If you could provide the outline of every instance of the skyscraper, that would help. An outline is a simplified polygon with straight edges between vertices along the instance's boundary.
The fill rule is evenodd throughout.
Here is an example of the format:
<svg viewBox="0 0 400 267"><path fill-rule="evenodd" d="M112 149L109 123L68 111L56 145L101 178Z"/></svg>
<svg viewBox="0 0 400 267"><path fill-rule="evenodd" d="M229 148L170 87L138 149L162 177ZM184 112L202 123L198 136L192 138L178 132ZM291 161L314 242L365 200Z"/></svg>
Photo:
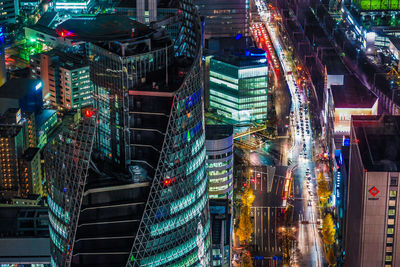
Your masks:
<svg viewBox="0 0 400 267"><path fill-rule="evenodd" d="M400 154L399 150L400 142L399 128L400 116L385 116L352 116L348 186L345 251L345 266L391 266L396 267L400 266L400 258L398 254L400 241L399 234L399 188Z"/></svg>
<svg viewBox="0 0 400 267"><path fill-rule="evenodd" d="M90 42L90 75L95 91L95 108L86 112L86 118L68 135L59 134L59 139L48 149L49 160L46 167L49 179L48 193L52 262L53 266L192 266L209 264L210 232L207 185L205 169L205 143L203 102L200 71L201 47L201 35L199 18L195 7L191 1L181 1L177 15L181 23L180 36L172 41L161 28L153 28L121 16L100 16L93 20L69 20L58 26L57 31L67 36Z"/></svg>

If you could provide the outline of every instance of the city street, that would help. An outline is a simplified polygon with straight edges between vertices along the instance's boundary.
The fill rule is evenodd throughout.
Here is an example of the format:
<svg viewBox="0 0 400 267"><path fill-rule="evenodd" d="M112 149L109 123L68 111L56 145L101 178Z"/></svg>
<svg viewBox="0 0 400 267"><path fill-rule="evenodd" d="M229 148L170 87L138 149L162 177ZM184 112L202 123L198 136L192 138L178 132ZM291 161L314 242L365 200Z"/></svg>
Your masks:
<svg viewBox="0 0 400 267"><path fill-rule="evenodd" d="M314 166L313 159L313 150L315 143L312 136L307 100L303 90L299 88L298 82L290 63L292 59L288 59L283 45L277 33L277 29L271 19L277 15L271 16L271 11L267 9L265 2L258 0L256 3L260 17L265 26L280 62L292 99L290 127L294 138L293 146L289 151L289 158L293 164L289 168L289 175L293 176L294 190L294 221L298 223L297 235L298 247L300 250L300 255L292 258L292 266L325 266L325 260L322 242L317 230L317 222L319 218L318 209L318 199L316 192L316 187Z"/></svg>
<svg viewBox="0 0 400 267"><path fill-rule="evenodd" d="M282 197L284 189L285 179L285 174L288 167L279 166L275 167L267 166L250 166L250 184L255 196L255 200L252 208L251 215L253 219L253 230L254 236L252 240L251 249L252 256L256 258L254 261L254 266L273 266L274 262L270 259L274 256L277 256L281 254L278 238L279 221L282 210ZM275 267L277 264L275 261Z"/></svg>

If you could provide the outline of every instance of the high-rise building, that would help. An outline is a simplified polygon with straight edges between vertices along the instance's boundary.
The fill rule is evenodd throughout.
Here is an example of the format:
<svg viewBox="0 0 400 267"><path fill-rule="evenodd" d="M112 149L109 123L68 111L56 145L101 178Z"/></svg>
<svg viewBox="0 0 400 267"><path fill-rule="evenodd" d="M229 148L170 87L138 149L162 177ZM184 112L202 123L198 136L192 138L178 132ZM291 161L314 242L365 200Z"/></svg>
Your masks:
<svg viewBox="0 0 400 267"><path fill-rule="evenodd" d="M385 116L353 116L351 126L350 152L348 181L345 252L345 266L375 266L396 267L400 266L400 257L398 253L400 243L399 216L400 212L399 205L400 198L399 189L400 155L399 149L400 145L400 136L399 132L400 122L400 116Z"/></svg>
<svg viewBox="0 0 400 267"><path fill-rule="evenodd" d="M233 125L206 125L206 140L207 162L207 173L209 181L209 195L210 199L227 199L232 200L233 196Z"/></svg>
<svg viewBox="0 0 400 267"><path fill-rule="evenodd" d="M206 0L195 0L197 6L198 6L200 15L204 16L205 20L205 39L214 38L226 37L235 38L238 36L249 36L249 0L237 0L233 1L225 0L218 1Z"/></svg>
<svg viewBox="0 0 400 267"><path fill-rule="evenodd" d="M212 58L210 62L209 88L210 108L230 122L236 124L248 124L254 122L264 122L267 118L267 106L268 68L265 57L252 56L249 52L249 55L237 56L221 56Z"/></svg>
<svg viewBox="0 0 400 267"><path fill-rule="evenodd" d="M1 195L5 198L9 198L14 196L18 196L22 192L19 174L19 159L22 155L23 151L23 137L22 126L16 125L0 125L0 172L1 182L0 180Z"/></svg>
<svg viewBox="0 0 400 267"><path fill-rule="evenodd" d="M192 1L179 1L180 7L176 15L181 22L181 33L176 40L171 40L160 28L152 28L123 16L100 16L90 20L71 19L59 25L57 31L69 37L89 41L90 76L94 86L95 109L86 111L83 119L69 135L67 130L49 146L46 168L49 179L48 192L52 266L198 266L209 266L210 256L210 228L205 158L205 141L203 103L200 74L201 46L201 30L196 8Z"/></svg>
<svg viewBox="0 0 400 267"><path fill-rule="evenodd" d="M76 55L62 51L58 49L54 49L48 52L34 55L30 57L31 73L33 78L41 79L43 83L43 100L55 108L72 109L76 109L92 105L92 87L89 75L89 65L84 59Z"/></svg>
<svg viewBox="0 0 400 267"><path fill-rule="evenodd" d="M41 169L40 156L40 152L39 148L28 147L24 152L21 157L19 161L19 174L22 186L21 191L26 192L21 195L35 194L39 195L43 195L42 174Z"/></svg>
<svg viewBox="0 0 400 267"><path fill-rule="evenodd" d="M19 14L19 1L17 0L4 0L0 6L0 25L10 23L16 23L16 19Z"/></svg>
<svg viewBox="0 0 400 267"><path fill-rule="evenodd" d="M211 266L231 266L232 250L232 212L233 190L233 125L206 125L206 132L207 173L209 181L210 213L211 217L212 245Z"/></svg>

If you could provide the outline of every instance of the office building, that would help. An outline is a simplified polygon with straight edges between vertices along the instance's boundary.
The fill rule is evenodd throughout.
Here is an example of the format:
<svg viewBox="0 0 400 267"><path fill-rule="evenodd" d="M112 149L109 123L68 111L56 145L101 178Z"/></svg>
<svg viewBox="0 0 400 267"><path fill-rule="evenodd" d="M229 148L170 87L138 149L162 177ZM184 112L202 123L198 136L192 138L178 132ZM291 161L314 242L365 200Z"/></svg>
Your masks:
<svg viewBox="0 0 400 267"><path fill-rule="evenodd" d="M92 87L89 75L89 65L84 59L77 55L71 54L58 49L54 49L48 52L34 55L30 57L31 73L33 78L40 79L43 83L43 98L46 104L48 104L55 108L62 109L77 109L92 105Z"/></svg>
<svg viewBox="0 0 400 267"><path fill-rule="evenodd" d="M360 41L362 45L361 47L366 53L371 55L375 53L376 48L389 48L390 44L390 36L400 37L400 32L399 28L400 24L400 18L398 11L400 8L400 0L390 0L386 1L378 0L354 0L349 4L344 4L342 7L342 14L344 21L348 26L347 37L354 40Z"/></svg>
<svg viewBox="0 0 400 267"><path fill-rule="evenodd" d="M57 124L58 119L56 110L45 109L40 112L35 114L35 122L36 134L37 142L36 142L39 149L43 149L44 147L47 143L49 139L49 136L55 128Z"/></svg>
<svg viewBox="0 0 400 267"><path fill-rule="evenodd" d="M15 23L16 23L16 18L18 17L19 13L19 1L17 0L4 0L0 6L0 25Z"/></svg>
<svg viewBox="0 0 400 267"><path fill-rule="evenodd" d="M233 194L233 125L206 125L206 132L207 174L209 181L209 195L210 199L227 199L232 200Z"/></svg>
<svg viewBox="0 0 400 267"><path fill-rule="evenodd" d="M20 12L25 15L34 15L36 10L39 8L40 1L38 0L19 0L19 4Z"/></svg>
<svg viewBox="0 0 400 267"><path fill-rule="evenodd" d="M121 0L115 8L115 13L119 15L127 16L133 19L143 23L147 24L154 21L160 21L169 18L178 12L179 6L179 1L160 0L156 1L151 0L151 1L140 0L136 1L126 0ZM178 36L180 28L180 23L178 21L164 25L167 31L172 39L176 39ZM145 6L146 8L152 10L145 10Z"/></svg>
<svg viewBox="0 0 400 267"><path fill-rule="evenodd" d="M43 188L43 181L41 168L40 155L40 149L38 148L28 147L24 152L21 157L19 161L19 174L22 187L21 190L22 192L21 196L28 196L29 194L44 195Z"/></svg>
<svg viewBox="0 0 400 267"><path fill-rule="evenodd" d="M264 122L267 118L267 102L268 80L268 68L265 57L254 56L250 55L234 56L216 56L210 60L209 88L210 102L210 108L230 123L242 125L258 122Z"/></svg>
<svg viewBox="0 0 400 267"><path fill-rule="evenodd" d="M20 185L19 168L19 159L23 153L23 144L24 146L22 127L18 125L0 125L0 164L1 166L0 171L1 179L0 184L2 197L7 198L19 195L23 191Z"/></svg>
<svg viewBox="0 0 400 267"><path fill-rule="evenodd" d="M172 40L158 27L152 28L123 16L110 15L97 17L91 20L71 19L59 25L56 31L75 34L68 36L89 42L90 76L94 85L95 109L86 111L82 119L71 132L66 130L59 134L57 140L52 142L46 154L52 160L46 161L45 169L50 180L48 189L52 266L59 266L144 266L169 266L173 265L194 266L210 266L210 228L205 158L205 141L203 104L200 75L201 43L201 32L196 8L191 1L180 1L180 11L176 14L181 22L181 34L177 40Z"/></svg>
<svg viewBox="0 0 400 267"><path fill-rule="evenodd" d="M77 13L88 12L93 6L95 1L91 0L56 0L55 3L54 7L56 11L65 12L70 12Z"/></svg>
<svg viewBox="0 0 400 267"><path fill-rule="evenodd" d="M205 26L205 39L226 37L227 38L234 38L249 35L249 0L237 0L233 1L225 0L218 1L206 0L196 0L195 2L198 7L200 15L204 16Z"/></svg>
<svg viewBox="0 0 400 267"><path fill-rule="evenodd" d="M9 108L5 113L0 116L0 124L19 125L23 126L24 145L24 149L31 147L36 147L37 143L36 132L35 113L31 112L22 113L20 108Z"/></svg>
<svg viewBox="0 0 400 267"><path fill-rule="evenodd" d="M209 181L209 190L212 239L212 245L211 266L231 266L232 252L232 212L233 190L233 125L206 125L206 132L207 174Z"/></svg>
<svg viewBox="0 0 400 267"><path fill-rule="evenodd" d="M400 122L400 117L396 116L352 116L348 185L345 251L345 266L375 266L396 267L400 266L400 257L398 253L400 242L400 228L398 227L400 210L399 205L399 200L400 144L400 136L399 132Z"/></svg>

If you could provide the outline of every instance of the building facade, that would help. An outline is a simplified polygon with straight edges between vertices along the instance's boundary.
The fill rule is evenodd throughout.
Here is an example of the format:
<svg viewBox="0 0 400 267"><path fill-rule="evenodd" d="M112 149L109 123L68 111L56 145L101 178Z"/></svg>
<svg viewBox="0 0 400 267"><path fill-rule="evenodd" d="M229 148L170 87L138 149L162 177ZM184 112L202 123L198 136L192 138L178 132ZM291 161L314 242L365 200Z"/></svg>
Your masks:
<svg viewBox="0 0 400 267"><path fill-rule="evenodd" d="M16 23L16 19L19 14L19 1L17 0L4 0L0 6L0 25L3 25L9 23Z"/></svg>
<svg viewBox="0 0 400 267"><path fill-rule="evenodd" d="M398 150L400 143L398 128L400 124L400 118L395 116L385 116L352 116L350 150L347 205L346 223L345 258L345 266L378 266L393 267L400 266L400 258L398 253L400 242L398 225L399 221L399 186L400 154Z"/></svg>
<svg viewBox="0 0 400 267"><path fill-rule="evenodd" d="M211 59L210 64L209 86L210 90L210 106L216 113L234 124L248 124L256 122L264 122L267 118L268 68L265 57L241 56L233 56L229 57L215 57Z"/></svg>
<svg viewBox="0 0 400 267"><path fill-rule="evenodd" d="M237 0L233 1L223 0L219 1L203 0L195 0L196 4L198 7L200 15L204 16L205 20L205 39L224 37L233 38L237 36L249 36L249 0Z"/></svg>
<svg viewBox="0 0 400 267"><path fill-rule="evenodd" d="M95 111L88 110L82 122L69 135L66 130L60 141L53 142L48 151L48 156L54 158L45 166L50 178L48 195L52 262L53 266L166 266L180 265L185 266L208 266L210 259L210 227L205 159L206 155L203 104L200 74L201 44L201 35L199 19L195 6L191 1L180 1L181 36L174 42L167 36L145 25L122 16L101 16L86 24L87 33L83 32L82 21L72 20L60 24L58 30L65 32L74 32L77 36L90 42L90 77L94 84L95 100ZM76 154L66 148L76 143L81 144ZM67 170L77 170L80 175L73 175Z"/></svg>
<svg viewBox="0 0 400 267"><path fill-rule="evenodd" d="M232 256L232 212L233 190L233 125L206 125L206 142L207 164L207 172L209 183L210 213L211 218L212 244L211 266L231 266Z"/></svg>
<svg viewBox="0 0 400 267"><path fill-rule="evenodd" d="M55 108L62 109L78 109L84 107L90 106L93 104L92 99L93 90L89 75L89 65L84 59L72 54L68 54L60 50L55 49L49 52L33 55L30 59L32 77L39 79L43 82L43 98L46 103Z"/></svg>
<svg viewBox="0 0 400 267"><path fill-rule="evenodd" d="M22 155L23 151L23 134L21 126L13 125L0 125L0 136L1 158L0 156L1 167L0 171L1 175L1 188L2 196L6 198L13 196L17 196L20 190L19 182L18 163L19 159Z"/></svg>
<svg viewBox="0 0 400 267"><path fill-rule="evenodd" d="M207 173L209 181L209 195L210 199L223 199L232 200L233 196L233 126L229 125L207 125L206 130L206 140L207 162Z"/></svg>

